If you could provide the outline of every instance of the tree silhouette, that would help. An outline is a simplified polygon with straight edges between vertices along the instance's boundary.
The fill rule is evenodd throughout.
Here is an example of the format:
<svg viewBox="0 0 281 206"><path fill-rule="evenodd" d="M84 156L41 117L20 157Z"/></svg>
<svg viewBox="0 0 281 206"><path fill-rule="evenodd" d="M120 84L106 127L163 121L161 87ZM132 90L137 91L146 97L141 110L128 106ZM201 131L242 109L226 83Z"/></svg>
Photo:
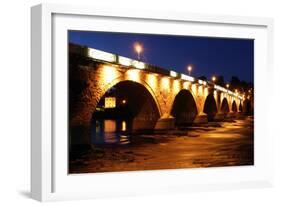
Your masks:
<svg viewBox="0 0 281 206"><path fill-rule="evenodd" d="M205 76L201 76L199 77L198 78L198 79L206 81L207 79L207 77Z"/></svg>
<svg viewBox="0 0 281 206"><path fill-rule="evenodd" d="M224 77L220 75L220 76L215 77L218 78L216 80L216 84L224 87L225 86Z"/></svg>
<svg viewBox="0 0 281 206"><path fill-rule="evenodd" d="M231 78L230 85L230 89L234 90L235 89L239 89L241 85L241 82L239 78L235 76L232 76Z"/></svg>

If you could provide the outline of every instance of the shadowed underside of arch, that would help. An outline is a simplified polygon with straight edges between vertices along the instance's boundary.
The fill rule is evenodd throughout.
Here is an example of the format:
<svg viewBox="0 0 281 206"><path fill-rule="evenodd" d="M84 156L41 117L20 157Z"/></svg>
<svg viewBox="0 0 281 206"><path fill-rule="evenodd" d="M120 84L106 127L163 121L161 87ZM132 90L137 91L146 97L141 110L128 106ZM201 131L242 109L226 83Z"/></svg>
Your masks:
<svg viewBox="0 0 281 206"><path fill-rule="evenodd" d="M230 109L229 111L229 106L226 98L224 98L221 105L221 112L224 116L225 118L227 114L228 112L229 114Z"/></svg>
<svg viewBox="0 0 281 206"><path fill-rule="evenodd" d="M253 108L252 108L250 100L246 99L243 103L243 105L242 109L243 113L248 114L246 115L251 114L253 113Z"/></svg>
<svg viewBox="0 0 281 206"><path fill-rule="evenodd" d="M233 112L237 112L237 106L235 101L233 101L232 106L232 110Z"/></svg>
<svg viewBox="0 0 281 206"><path fill-rule="evenodd" d="M160 116L158 108L156 103L154 99L150 93L142 84L131 81L126 80L118 83L112 87L108 90L106 92L99 101L99 102L92 116L92 119L125 119L129 120L129 124L132 130L132 131L143 130L152 130ZM114 100L115 98L115 105L110 108L105 108L109 106L105 104L111 99Z"/></svg>
<svg viewBox="0 0 281 206"><path fill-rule="evenodd" d="M209 94L206 99L205 102L203 112L207 114L208 121L213 121L216 114L218 110L217 109L216 102L214 97L213 94Z"/></svg>
<svg viewBox="0 0 281 206"><path fill-rule="evenodd" d="M175 122L176 126L186 126L192 124L198 112L197 110L196 103L190 91L186 90L181 90L176 96L174 100L171 112L171 115L175 118Z"/></svg>

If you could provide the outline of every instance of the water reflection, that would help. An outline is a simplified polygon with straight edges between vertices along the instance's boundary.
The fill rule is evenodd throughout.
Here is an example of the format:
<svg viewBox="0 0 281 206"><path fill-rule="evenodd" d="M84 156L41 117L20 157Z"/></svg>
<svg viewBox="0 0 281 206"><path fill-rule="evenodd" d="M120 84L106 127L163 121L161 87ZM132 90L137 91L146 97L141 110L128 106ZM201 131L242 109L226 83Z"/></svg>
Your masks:
<svg viewBox="0 0 281 206"><path fill-rule="evenodd" d="M130 143L129 136L129 135L131 131L131 125L130 120L122 119L93 119L92 122L92 143L95 144L126 144Z"/></svg>

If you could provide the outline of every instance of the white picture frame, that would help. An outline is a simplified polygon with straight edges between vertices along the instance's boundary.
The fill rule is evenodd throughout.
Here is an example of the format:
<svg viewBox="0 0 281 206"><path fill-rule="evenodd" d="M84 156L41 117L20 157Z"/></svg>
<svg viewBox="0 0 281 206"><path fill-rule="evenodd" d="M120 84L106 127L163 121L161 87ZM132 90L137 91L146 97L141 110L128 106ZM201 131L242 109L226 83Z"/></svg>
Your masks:
<svg viewBox="0 0 281 206"><path fill-rule="evenodd" d="M233 189L253 187L267 187L273 185L273 138L268 121L269 116L266 109L270 107L271 94L263 84L272 85L270 78L273 74L273 23L272 19L266 18L192 14L186 13L165 13L149 11L131 10L116 10L109 8L94 8L90 7L50 4L41 4L31 8L32 72L32 80L31 91L32 95L31 106L32 110L31 121L32 125L31 134L31 197L40 201L46 201L106 197L142 194L179 192ZM66 113L56 109L63 106L64 102L59 99L66 93L65 89L67 64L66 57L67 45L61 47L65 42L67 29L78 29L93 30L93 25L88 22L95 22L94 28L104 30L103 25L94 20L98 18L105 20L107 25L112 24L112 30L141 32L145 33L141 27L137 27L136 21L139 25L152 24L146 28L146 32L154 33L153 24L163 24L161 28L168 24L177 28L172 34L181 34L186 25L193 26L189 34L203 36L246 37L257 39L255 47L255 166L220 168L189 169L154 171L128 172L100 174L68 175L65 170L67 166L65 159L67 150L65 132L65 128L58 127L57 124L65 125ZM122 21L127 27L122 26L118 28L113 26L114 21ZM262 93L267 93L267 98L262 97ZM163 28L157 32L166 32Z"/></svg>

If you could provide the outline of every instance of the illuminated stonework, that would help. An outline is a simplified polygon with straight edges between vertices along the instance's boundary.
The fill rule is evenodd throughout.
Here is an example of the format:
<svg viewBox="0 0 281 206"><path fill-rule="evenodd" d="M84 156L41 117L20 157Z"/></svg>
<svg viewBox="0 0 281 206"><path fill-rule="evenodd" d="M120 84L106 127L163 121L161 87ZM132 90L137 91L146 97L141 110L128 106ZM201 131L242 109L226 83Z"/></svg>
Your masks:
<svg viewBox="0 0 281 206"><path fill-rule="evenodd" d="M206 99L209 95L213 96L216 102L217 112L220 113L223 99L226 99L230 112L234 101L237 109L241 103L243 108L244 101L248 100L248 96L243 96L239 94L236 94L229 90L214 84L210 84L202 80L198 80L193 77L171 71L167 71L166 73L154 73L154 70L150 70L146 64L137 61L133 61L129 58L117 56L113 57L106 53L100 53L90 49L88 55L93 57L93 61L87 65L83 64L70 64L73 68L69 69L75 73L71 77L73 82L78 82L81 84L79 92L81 92L75 96L80 98L71 104L71 109L76 112L70 118L70 123L72 126L89 125L92 113L96 108L98 103L105 93L116 84L125 81L131 81L142 85L151 95L157 106L160 116L159 121L156 125L162 128L173 126L168 122L173 120L173 116L171 115L171 111L175 98L180 91L184 90L188 90L192 96L196 105L198 120L207 121L203 110ZM104 108L111 108L115 106L114 100L106 98ZM100 58L99 61L95 61L95 58Z"/></svg>

